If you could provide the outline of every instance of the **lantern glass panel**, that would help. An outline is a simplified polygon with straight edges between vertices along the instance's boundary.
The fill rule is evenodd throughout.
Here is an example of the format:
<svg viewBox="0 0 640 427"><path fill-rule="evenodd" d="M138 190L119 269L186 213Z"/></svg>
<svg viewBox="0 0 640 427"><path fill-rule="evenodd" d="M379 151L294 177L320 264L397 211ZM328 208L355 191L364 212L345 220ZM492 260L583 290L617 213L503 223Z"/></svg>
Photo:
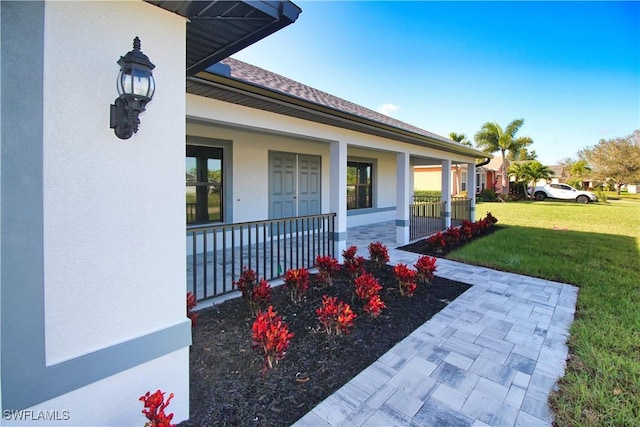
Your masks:
<svg viewBox="0 0 640 427"><path fill-rule="evenodd" d="M152 74L150 73L149 72L148 79L148 90L147 97L152 98L154 94L155 90L155 81Z"/></svg>
<svg viewBox="0 0 640 427"><path fill-rule="evenodd" d="M119 95L122 95L128 92L125 91L125 87L130 87L130 83L126 84L125 81L127 80L128 74L126 74L124 70L121 70L118 76L117 83L117 90Z"/></svg>
<svg viewBox="0 0 640 427"><path fill-rule="evenodd" d="M121 71L119 78L118 90L119 94L130 94L152 98L155 88L153 78L148 71L135 68Z"/></svg>

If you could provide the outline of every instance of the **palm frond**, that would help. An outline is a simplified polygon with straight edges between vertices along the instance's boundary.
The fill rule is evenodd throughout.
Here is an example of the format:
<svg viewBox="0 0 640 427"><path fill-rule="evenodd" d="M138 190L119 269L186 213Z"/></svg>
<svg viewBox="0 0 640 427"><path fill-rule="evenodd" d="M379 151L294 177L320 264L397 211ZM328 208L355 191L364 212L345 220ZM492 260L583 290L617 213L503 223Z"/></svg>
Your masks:
<svg viewBox="0 0 640 427"><path fill-rule="evenodd" d="M510 137L511 139L515 139L515 134L519 131L520 127L524 124L524 119L516 119L507 125L507 126L504 133Z"/></svg>

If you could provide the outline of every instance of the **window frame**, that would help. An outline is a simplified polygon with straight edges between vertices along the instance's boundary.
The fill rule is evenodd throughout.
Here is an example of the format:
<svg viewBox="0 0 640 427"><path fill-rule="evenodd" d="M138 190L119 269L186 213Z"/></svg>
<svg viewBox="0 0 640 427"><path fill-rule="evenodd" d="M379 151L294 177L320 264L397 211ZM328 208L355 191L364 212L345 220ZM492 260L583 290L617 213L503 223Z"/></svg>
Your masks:
<svg viewBox="0 0 640 427"><path fill-rule="evenodd" d="M353 185L347 182L346 196L347 198L347 211L352 211L366 209L370 209L374 207L375 170L375 163L373 160L356 159L347 160L347 170L351 167L358 168L358 172L360 172L361 168L369 168L369 183L355 183L354 199L355 205L349 203L349 194L348 196L349 187ZM359 196L360 190L362 188L366 188L364 197ZM360 205L359 201L364 199L367 202L365 206ZM359 174L356 179L358 181Z"/></svg>
<svg viewBox="0 0 640 427"><path fill-rule="evenodd" d="M223 223L226 219L225 204L225 172L225 147L209 146L186 145L185 158L196 158L196 182L194 186L196 189L196 194L198 194L198 188L207 187L206 195L209 194L211 188L215 188L215 184L211 183L208 178L208 168L206 169L207 177L207 181L202 181L204 170L199 168L204 164L206 168L210 159L221 161L220 162L221 177L218 190L219 194L219 219L210 219L207 208L207 219L198 219L201 215L200 201L196 201L195 208L195 220L189 223L189 211L186 212L185 222L187 226L200 226L204 224L219 223Z"/></svg>
<svg viewBox="0 0 640 427"><path fill-rule="evenodd" d="M486 172L484 171L477 171L476 174L476 194L478 194L486 189Z"/></svg>

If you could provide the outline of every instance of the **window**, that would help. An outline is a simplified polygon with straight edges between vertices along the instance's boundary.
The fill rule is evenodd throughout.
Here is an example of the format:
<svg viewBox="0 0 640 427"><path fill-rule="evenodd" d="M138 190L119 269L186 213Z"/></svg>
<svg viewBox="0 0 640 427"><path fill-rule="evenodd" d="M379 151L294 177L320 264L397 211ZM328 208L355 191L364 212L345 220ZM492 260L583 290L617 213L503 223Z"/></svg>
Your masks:
<svg viewBox="0 0 640 427"><path fill-rule="evenodd" d="M372 200L372 174L373 164L360 162L347 162L347 210L369 208L373 207Z"/></svg>
<svg viewBox="0 0 640 427"><path fill-rule="evenodd" d="M461 192L466 192L467 190L468 171L464 170L461 173L461 184L460 182L461 188Z"/></svg>
<svg viewBox="0 0 640 427"><path fill-rule="evenodd" d="M477 173L476 174L476 192L477 194L486 189L486 173L484 172L479 172Z"/></svg>
<svg viewBox="0 0 640 427"><path fill-rule="evenodd" d="M218 222L223 221L223 181L222 148L214 148L187 146L186 159L186 214L187 224Z"/></svg>

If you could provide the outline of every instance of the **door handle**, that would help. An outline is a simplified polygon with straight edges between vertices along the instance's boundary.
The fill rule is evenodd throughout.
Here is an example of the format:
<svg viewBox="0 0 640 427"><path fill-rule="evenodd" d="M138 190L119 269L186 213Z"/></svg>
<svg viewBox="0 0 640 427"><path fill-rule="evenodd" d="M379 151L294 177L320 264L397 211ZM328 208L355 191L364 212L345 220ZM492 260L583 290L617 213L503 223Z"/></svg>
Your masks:
<svg viewBox="0 0 640 427"><path fill-rule="evenodd" d="M296 199L297 197L297 191L295 188L293 191L293 199Z"/></svg>

